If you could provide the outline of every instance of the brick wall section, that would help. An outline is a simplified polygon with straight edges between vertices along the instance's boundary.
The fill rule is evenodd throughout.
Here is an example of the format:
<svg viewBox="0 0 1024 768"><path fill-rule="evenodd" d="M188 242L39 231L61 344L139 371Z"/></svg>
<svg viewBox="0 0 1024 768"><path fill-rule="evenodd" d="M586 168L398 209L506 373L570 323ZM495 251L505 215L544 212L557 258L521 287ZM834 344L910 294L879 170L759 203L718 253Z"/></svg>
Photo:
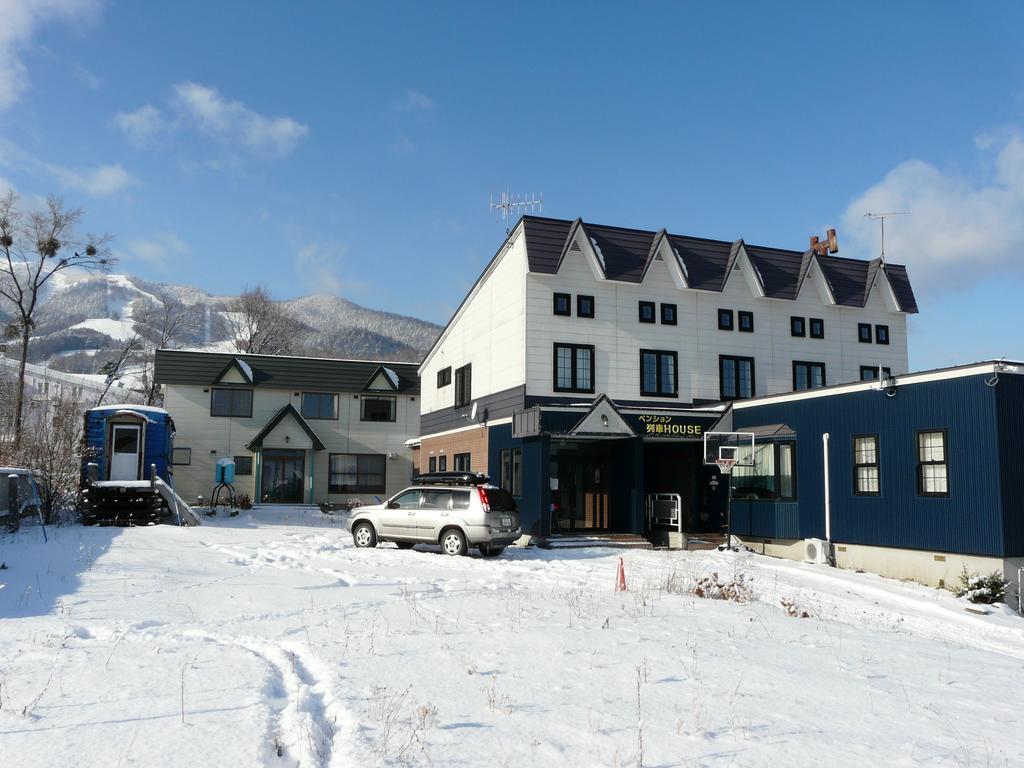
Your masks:
<svg viewBox="0 0 1024 768"><path fill-rule="evenodd" d="M427 437L422 439L418 460L420 472L429 471L429 460L431 456L447 455L447 471L454 471L454 454L471 453L471 471L488 473L488 429L482 426L476 428L437 437Z"/></svg>

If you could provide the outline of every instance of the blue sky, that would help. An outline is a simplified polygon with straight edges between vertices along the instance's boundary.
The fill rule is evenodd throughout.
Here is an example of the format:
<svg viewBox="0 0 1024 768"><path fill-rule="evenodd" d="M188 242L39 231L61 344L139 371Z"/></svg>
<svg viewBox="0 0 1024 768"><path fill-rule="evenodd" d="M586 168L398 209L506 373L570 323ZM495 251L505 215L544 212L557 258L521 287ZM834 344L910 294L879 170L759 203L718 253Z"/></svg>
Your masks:
<svg viewBox="0 0 1024 768"><path fill-rule="evenodd" d="M1024 25L1024 5L1009 2L801 3L468 3L440 9L426 3L99 2L95 0L0 0L0 181L28 199L54 191L86 210L88 227L115 235L121 271L227 294L263 282L280 298L327 291L366 305L444 322L505 235L486 207L491 192L544 193L544 214L803 250L809 236L837 227L843 256L877 256L877 226L862 219L866 210L912 210L887 227L887 256L909 265L923 311L911 321L911 368L923 368L1004 355L1024 359L1024 258L1024 65L1016 37Z"/></svg>

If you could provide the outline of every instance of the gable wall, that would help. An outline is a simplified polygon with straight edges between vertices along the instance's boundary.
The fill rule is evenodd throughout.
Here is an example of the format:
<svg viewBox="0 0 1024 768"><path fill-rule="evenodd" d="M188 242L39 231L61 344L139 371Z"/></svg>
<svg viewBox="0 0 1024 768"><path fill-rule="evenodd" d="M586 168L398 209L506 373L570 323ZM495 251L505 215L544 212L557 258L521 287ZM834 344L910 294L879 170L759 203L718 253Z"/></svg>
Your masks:
<svg viewBox="0 0 1024 768"><path fill-rule="evenodd" d="M745 275L733 272L723 293L676 288L668 267L663 261L654 261L641 285L595 280L584 252L569 252L557 275L527 274L527 395L532 396L566 396L553 391L553 341L596 345L596 393L604 392L616 400L641 400L664 404L668 399L639 395L639 349L677 350L680 370L680 402L719 399L719 354L755 357L756 394L768 394L792 390L792 360L826 363L827 383L859 380L860 365L889 366L894 374L907 372L906 316L889 310L876 287L864 309L825 305L815 282L806 283L796 301L763 298L753 295ZM638 323L639 300L674 303L678 306L678 326L661 326L659 306L657 324ZM720 308L753 311L755 333L718 330L716 311ZM790 335L790 316L819 317L825 321L825 339L795 338ZM857 322L888 324L891 345L860 344L857 340ZM553 316L552 296L555 291L573 294L573 316ZM595 319L576 318L575 295L595 295ZM749 270L743 258L741 270Z"/></svg>

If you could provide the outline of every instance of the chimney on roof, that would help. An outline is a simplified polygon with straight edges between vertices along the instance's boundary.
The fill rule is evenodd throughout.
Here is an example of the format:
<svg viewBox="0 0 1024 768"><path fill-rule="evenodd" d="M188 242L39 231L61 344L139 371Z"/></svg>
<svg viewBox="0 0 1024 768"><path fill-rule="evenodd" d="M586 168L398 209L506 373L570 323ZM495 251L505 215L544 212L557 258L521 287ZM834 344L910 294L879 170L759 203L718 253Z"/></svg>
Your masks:
<svg viewBox="0 0 1024 768"><path fill-rule="evenodd" d="M834 254L839 251L835 228L829 228L826 233L826 239L822 242L817 235L810 238L810 250L814 251L817 255Z"/></svg>

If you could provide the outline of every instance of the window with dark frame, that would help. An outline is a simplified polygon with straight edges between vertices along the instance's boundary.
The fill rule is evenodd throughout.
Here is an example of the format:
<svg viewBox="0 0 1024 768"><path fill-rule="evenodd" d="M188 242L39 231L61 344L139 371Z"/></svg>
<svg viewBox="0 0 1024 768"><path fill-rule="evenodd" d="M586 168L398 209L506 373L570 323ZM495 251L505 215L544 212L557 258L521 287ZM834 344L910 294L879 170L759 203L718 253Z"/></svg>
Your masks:
<svg viewBox="0 0 1024 768"><path fill-rule="evenodd" d="M853 439L854 472L853 477L855 495L870 496L880 496L880 479L879 438L877 434L870 435L856 435Z"/></svg>
<svg viewBox="0 0 1024 768"><path fill-rule="evenodd" d="M448 366L437 371L437 388L442 388L451 384L452 376L452 370L450 366Z"/></svg>
<svg viewBox="0 0 1024 768"><path fill-rule="evenodd" d="M459 453L454 455L454 471L459 472L469 472L471 464L471 454L467 452L465 453Z"/></svg>
<svg viewBox="0 0 1024 768"><path fill-rule="evenodd" d="M718 329L723 330L732 331L734 328L734 314L732 309L718 309Z"/></svg>
<svg viewBox="0 0 1024 768"><path fill-rule="evenodd" d="M644 323L656 323L655 310L655 302L651 301L639 301L638 307L639 317L639 322Z"/></svg>
<svg viewBox="0 0 1024 768"><path fill-rule="evenodd" d="M302 392L301 397L301 403L300 412L304 419L337 419L337 395L330 393Z"/></svg>
<svg viewBox="0 0 1024 768"><path fill-rule="evenodd" d="M861 343L872 343L872 328L870 324L866 323L858 323L858 341Z"/></svg>
<svg viewBox="0 0 1024 768"><path fill-rule="evenodd" d="M559 392L570 392L593 393L595 376L595 349L593 345L584 345L553 343L553 390Z"/></svg>
<svg viewBox="0 0 1024 768"><path fill-rule="evenodd" d="M172 454L172 465L179 466L187 466L191 465L191 448L185 447L174 447Z"/></svg>
<svg viewBox="0 0 1024 768"><path fill-rule="evenodd" d="M237 417L248 418L252 416L253 389L213 388L211 392L211 408L210 413L211 417Z"/></svg>
<svg viewBox="0 0 1024 768"><path fill-rule="evenodd" d="M386 456L379 454L354 454L337 453L329 455L329 494L352 493L384 493L386 484Z"/></svg>
<svg viewBox="0 0 1024 768"><path fill-rule="evenodd" d="M741 332L754 332L754 317L752 311L738 311L738 330Z"/></svg>
<svg viewBox="0 0 1024 768"><path fill-rule="evenodd" d="M661 323L665 325L677 325L677 304L662 303L660 306L661 316Z"/></svg>
<svg viewBox="0 0 1024 768"><path fill-rule="evenodd" d="M917 456L918 460L917 475L918 495L930 497L949 497L947 442L947 432L943 429L917 431Z"/></svg>
<svg viewBox="0 0 1024 768"><path fill-rule="evenodd" d="M517 448L501 449L500 454L501 487L515 497L521 497L522 493L522 448Z"/></svg>
<svg viewBox="0 0 1024 768"><path fill-rule="evenodd" d="M889 327L886 325L875 325L875 343L882 345L889 345Z"/></svg>
<svg viewBox="0 0 1024 768"><path fill-rule="evenodd" d="M879 367L875 366L860 366L860 380L865 381L878 380ZM891 377L891 369L885 366L881 367L882 377L887 379Z"/></svg>
<svg viewBox="0 0 1024 768"><path fill-rule="evenodd" d="M826 385L825 364L820 362L793 361L792 367L793 371L793 390L798 391L822 387Z"/></svg>
<svg viewBox="0 0 1024 768"><path fill-rule="evenodd" d="M438 471L443 472L447 471L447 455L440 455L438 458Z"/></svg>
<svg viewBox="0 0 1024 768"><path fill-rule="evenodd" d="M722 400L732 400L753 397L755 393L755 362L753 357L720 356L720 396Z"/></svg>
<svg viewBox="0 0 1024 768"><path fill-rule="evenodd" d="M363 395L361 398L361 405L360 420L364 422L396 422L396 398L392 397L370 396Z"/></svg>
<svg viewBox="0 0 1024 768"><path fill-rule="evenodd" d="M567 293L553 293L553 314L561 316L571 316L571 295Z"/></svg>
<svg viewBox="0 0 1024 768"><path fill-rule="evenodd" d="M252 475L253 465L253 456L234 456L233 458L235 465L235 476L248 476Z"/></svg>
<svg viewBox="0 0 1024 768"><path fill-rule="evenodd" d="M640 349L640 387L642 396L673 397L678 397L678 354L674 351L646 350Z"/></svg>
<svg viewBox="0 0 1024 768"><path fill-rule="evenodd" d="M810 338L817 339L824 339L825 335L824 330L824 323L823 319L817 318L810 318L809 323L809 332Z"/></svg>
<svg viewBox="0 0 1024 768"><path fill-rule="evenodd" d="M472 399L471 386L471 363L454 370L455 380L455 408L465 407L469 405Z"/></svg>
<svg viewBox="0 0 1024 768"><path fill-rule="evenodd" d="M437 471L437 456L430 456L428 459L428 472L433 473Z"/></svg>
<svg viewBox="0 0 1024 768"><path fill-rule="evenodd" d="M733 467L732 472L733 493L738 498L779 501L796 501L796 467L795 458L796 444L793 440L775 441L755 443L751 466Z"/></svg>
<svg viewBox="0 0 1024 768"><path fill-rule="evenodd" d="M583 318L595 318L595 304L594 297L589 295L577 295L577 316Z"/></svg>
<svg viewBox="0 0 1024 768"><path fill-rule="evenodd" d="M797 316L791 316L791 336L796 337L805 337L806 333L805 318Z"/></svg>

